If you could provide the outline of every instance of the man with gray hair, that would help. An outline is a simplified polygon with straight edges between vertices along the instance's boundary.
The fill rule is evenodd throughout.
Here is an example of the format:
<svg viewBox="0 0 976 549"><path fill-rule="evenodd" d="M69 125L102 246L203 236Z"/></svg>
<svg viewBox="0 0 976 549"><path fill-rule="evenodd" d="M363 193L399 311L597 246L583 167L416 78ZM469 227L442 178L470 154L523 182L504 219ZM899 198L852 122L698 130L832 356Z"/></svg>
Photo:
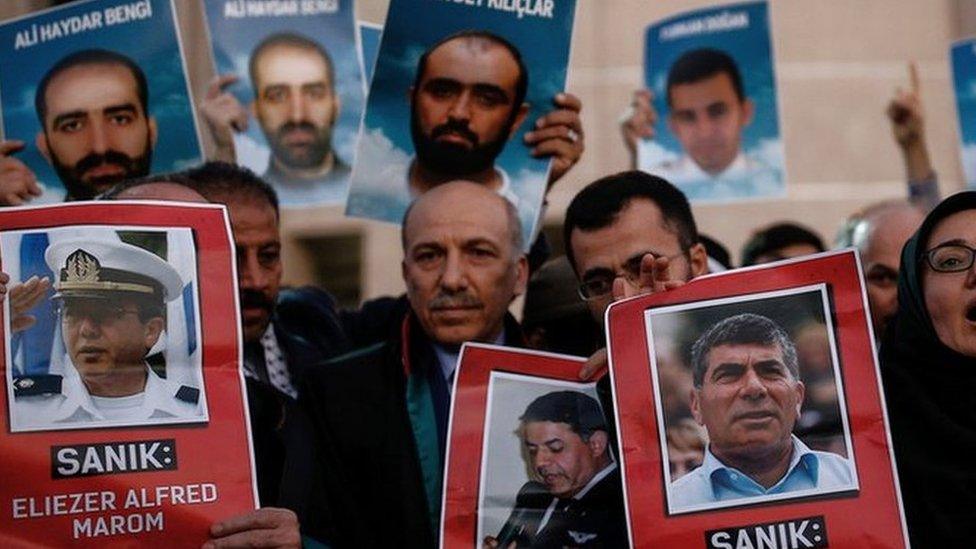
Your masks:
<svg viewBox="0 0 976 549"><path fill-rule="evenodd" d="M905 243L919 227L924 217L924 212L920 207L905 200L891 200L872 205L851 217L840 232L837 241L837 247L855 246L860 253L875 336L878 341L890 319L894 317L898 307L897 288L901 251Z"/></svg>
<svg viewBox="0 0 976 549"><path fill-rule="evenodd" d="M672 511L692 511L713 502L774 495L797 491L839 490L848 487L853 488L851 466L847 459L832 453L811 450L792 433L803 402L805 387L800 379L795 346L783 329L769 318L757 314L743 313L720 320L701 335L692 348L693 388L691 392L691 409L694 419L707 430L709 441L702 465L671 484Z"/></svg>

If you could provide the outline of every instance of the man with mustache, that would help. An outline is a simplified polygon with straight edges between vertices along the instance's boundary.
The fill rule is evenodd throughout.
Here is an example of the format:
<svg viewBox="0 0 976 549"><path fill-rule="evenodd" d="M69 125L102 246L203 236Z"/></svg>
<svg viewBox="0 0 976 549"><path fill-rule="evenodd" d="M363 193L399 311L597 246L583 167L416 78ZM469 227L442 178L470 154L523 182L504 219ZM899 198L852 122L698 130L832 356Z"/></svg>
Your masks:
<svg viewBox="0 0 976 549"><path fill-rule="evenodd" d="M157 136L156 120L148 114L148 89L145 75L140 67L128 57L112 51L100 49L89 49L72 53L56 63L39 82L35 97L35 106L42 128L35 138L36 146L54 168L66 189L66 200L89 200L122 180L148 175L151 165L152 152ZM32 170L11 155L24 148L23 141L0 141L0 204L17 205L43 194Z"/></svg>
<svg viewBox="0 0 976 549"><path fill-rule="evenodd" d="M489 188L475 182L457 181L438 186L416 200L404 217L402 237L403 252L402 271L408 294L396 302L396 313L381 341L307 370L300 400L310 419L318 458L315 469L321 478L314 497L332 511L335 528L328 540L335 546L366 547L436 547L450 398L459 349L466 340L519 346L522 341L518 324L507 311L510 302L525 289L528 274L527 259L522 252L521 228L514 206Z"/></svg>
<svg viewBox="0 0 976 549"><path fill-rule="evenodd" d="M743 313L723 319L710 327L693 345L691 355L694 387L691 391L691 409L694 419L706 429L709 440L702 465L672 483L670 489L672 511L688 511L702 508L710 503L802 491L809 493L853 487L850 461L836 454L811 450L792 433L801 409L805 388L800 379L796 349L786 332L769 318L751 313Z"/></svg>
<svg viewBox="0 0 976 549"><path fill-rule="evenodd" d="M526 100L529 78L528 70L518 49L503 37L484 30L466 30L447 36L430 47L419 59L413 83L408 92L410 107L410 127L415 156L407 162L389 162L371 178L383 188L385 203L360 206L365 210L380 208L385 216L390 205L398 212L419 195L441 184L458 179L479 183L497 192L519 207L519 197L514 191L508 174L494 163L507 143L525 120L530 108ZM523 143L535 158L552 158L549 185L561 177L577 162L583 151L583 130L579 115L581 103L573 94L559 93L553 99L554 109L534 122L533 129L524 135Z"/></svg>
<svg viewBox="0 0 976 549"><path fill-rule="evenodd" d="M262 177L274 187L283 205L342 201L346 195L350 167L337 156L331 142L333 129L339 115L341 102L335 88L335 70L330 56L320 44L304 36L293 33L278 33L265 38L254 48L249 61L249 72L254 94L249 113L258 120L271 151L268 168ZM222 75L214 80L200 109L209 125L222 155L234 157L233 132L247 129L248 113L235 96L221 90L238 79L233 75ZM237 155L245 155L248 151L237 151Z"/></svg>
<svg viewBox="0 0 976 549"><path fill-rule="evenodd" d="M516 547L626 547L628 543L623 496L619 469L611 457L608 430L603 412L595 399L581 392L568 390L549 393L532 401L520 418L519 435L531 468L538 480L529 481L520 490L512 513L496 537L487 537L484 541L485 548L510 547L513 542Z"/></svg>
<svg viewBox="0 0 976 549"><path fill-rule="evenodd" d="M227 205L235 244L242 333L244 346L244 368L258 477L259 496L262 504L287 506L292 493L303 489L296 484L282 485L282 477L285 467L300 467L304 464L303 445L290 442L291 426L284 423L285 410L294 405L298 396L299 378L305 369L326 358L344 352L348 345L336 314L334 301L325 291L311 288L281 290L282 271L278 203L273 189L248 169L222 162L209 162L175 176L209 201Z"/></svg>

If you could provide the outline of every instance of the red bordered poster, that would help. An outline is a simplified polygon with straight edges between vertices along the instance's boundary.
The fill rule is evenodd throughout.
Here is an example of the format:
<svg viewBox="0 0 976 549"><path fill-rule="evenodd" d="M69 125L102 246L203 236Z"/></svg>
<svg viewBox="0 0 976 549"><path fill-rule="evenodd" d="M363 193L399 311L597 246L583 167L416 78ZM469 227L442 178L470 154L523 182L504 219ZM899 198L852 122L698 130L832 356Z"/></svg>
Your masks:
<svg viewBox="0 0 976 549"><path fill-rule="evenodd" d="M240 358L240 340L233 242L225 211L222 206L137 202L104 202L0 210L0 263L10 279L3 317L0 453L0 546L198 546L207 540L211 523L257 508L257 497Z"/></svg>
<svg viewBox="0 0 976 549"><path fill-rule="evenodd" d="M907 539L858 255L850 250L701 278L675 290L616 303L607 311L609 354L622 456L629 529L633 547L697 547L729 549L739 547L904 547Z"/></svg>
<svg viewBox="0 0 976 549"><path fill-rule="evenodd" d="M559 546L604 542L613 547L626 538L619 470L610 439L609 418L600 403L595 383L579 383L578 374L584 360L576 357L480 344L467 344L463 347L454 387L442 515L441 547L480 547L487 537L507 548L512 542L523 544L555 543Z"/></svg>

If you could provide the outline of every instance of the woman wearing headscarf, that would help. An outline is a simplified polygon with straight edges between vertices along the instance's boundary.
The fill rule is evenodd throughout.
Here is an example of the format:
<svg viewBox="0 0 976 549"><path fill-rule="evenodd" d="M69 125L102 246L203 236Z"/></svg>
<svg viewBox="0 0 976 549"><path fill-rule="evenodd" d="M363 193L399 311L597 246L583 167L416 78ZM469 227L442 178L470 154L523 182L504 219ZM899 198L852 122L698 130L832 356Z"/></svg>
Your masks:
<svg viewBox="0 0 976 549"><path fill-rule="evenodd" d="M894 448L910 538L914 547L972 547L976 516L976 269L973 264L976 251L976 192L963 192L947 198L929 214L918 231L903 249L898 286L899 311L881 342L881 366Z"/></svg>

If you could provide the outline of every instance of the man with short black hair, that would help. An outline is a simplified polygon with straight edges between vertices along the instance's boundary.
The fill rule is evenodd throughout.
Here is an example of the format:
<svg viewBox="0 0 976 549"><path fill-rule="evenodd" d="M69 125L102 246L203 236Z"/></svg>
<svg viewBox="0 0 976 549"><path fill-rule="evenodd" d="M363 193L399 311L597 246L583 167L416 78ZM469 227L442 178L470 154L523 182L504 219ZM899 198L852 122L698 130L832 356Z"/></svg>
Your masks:
<svg viewBox="0 0 976 549"><path fill-rule="evenodd" d="M742 151L742 134L753 119L755 106L745 93L741 73L735 60L724 51L711 48L700 48L684 52L670 67L667 78L668 127L683 149L683 155L676 160L667 160L649 168L650 173L660 176L681 187L693 198L738 198L762 194L767 189L776 190L780 177L778 170ZM651 103L652 97L648 89L635 92L631 110L622 121L625 143L636 160L636 148L639 138L649 139L654 137L653 125L658 119Z"/></svg>
<svg viewBox="0 0 976 549"><path fill-rule="evenodd" d="M691 357L694 387L691 392L691 410L695 420L706 429L709 441L702 465L671 484L672 508L688 510L713 502L802 491L853 488L851 464L845 458L833 453L810 450L793 432L806 391L800 377L796 348L787 333L770 318L751 313L743 313L718 321L702 334L692 347Z"/></svg>
<svg viewBox="0 0 976 549"><path fill-rule="evenodd" d="M590 184L575 196L567 210L563 231L568 257L580 281L580 295L587 302L595 319L602 323L605 311L615 296L633 295L642 287L657 287L658 291L707 273L707 255L699 240L696 224L687 200L682 192L663 179L640 171L630 171L607 176Z"/></svg>
<svg viewBox="0 0 976 549"><path fill-rule="evenodd" d="M799 224L790 222L780 222L768 226L753 233L742 249L742 266L748 266L768 263L801 256L824 252L826 248L821 238L811 230Z"/></svg>
<svg viewBox="0 0 976 549"><path fill-rule="evenodd" d="M389 203L356 205L364 210L382 208L371 213L379 216L390 210L399 211L420 194L446 182L461 179L482 184L504 196L518 207L520 198L514 190L509 176L495 161L530 112L530 105L525 101L530 77L519 50L505 38L486 30L466 30L445 37L432 45L419 59L414 80L409 90L411 135L415 154L409 161L390 163L386 157L381 168L364 176L368 186L381 188ZM577 162L583 151L583 130L579 115L582 103L572 94L560 93L553 98L554 110L536 120L533 129L524 135L524 144L535 158L553 158L548 184L555 182Z"/></svg>
<svg viewBox="0 0 976 549"><path fill-rule="evenodd" d="M137 64L125 55L104 49L88 49L75 52L61 59L43 76L36 89L35 106L42 129L34 140L42 155L51 163L65 187L67 200L90 199L122 180L148 175L151 165L152 151L157 139L157 122L148 112L148 88L145 74ZM32 171L24 164L11 156L25 146L19 141L2 141L0 145L0 202L7 205L17 205L40 195L42 191Z"/></svg>
<svg viewBox="0 0 976 549"><path fill-rule="evenodd" d="M484 547L508 547L514 542L517 547L624 547L628 543L625 512L619 470L610 453L611 444L604 415L597 400L581 392L568 390L548 393L533 400L520 418L519 434L532 471L538 480L529 481L520 490L512 513L496 537L486 537Z"/></svg>
<svg viewBox="0 0 976 549"><path fill-rule="evenodd" d="M290 420L301 419L295 414L285 414L297 399L300 376L313 364L345 351L348 345L337 315L334 301L328 293L316 288L280 289L282 271L277 199L274 190L250 170L224 162L209 162L181 174L193 188L211 202L227 205L232 229L236 253L245 376L258 476L259 495L263 505L276 505L299 509L308 487L295 474L283 475L288 468L296 469L309 465L311 458L305 453L306 445L294 439L301 438L303 426ZM302 524L310 535L323 535L315 528L323 523L307 521Z"/></svg>
<svg viewBox="0 0 976 549"><path fill-rule="evenodd" d="M276 190L282 203L286 205L342 201L347 190L350 168L336 153L332 143L333 131L341 109L341 101L336 89L334 63L325 48L308 37L292 32L274 33L262 40L251 53L248 68L254 96L248 112L233 95L221 90L238 79L233 75L220 75L212 82L200 109L213 134L221 156L245 158L251 151L234 151L233 133L247 129L249 114L257 119L270 149L268 168L263 176Z"/></svg>

